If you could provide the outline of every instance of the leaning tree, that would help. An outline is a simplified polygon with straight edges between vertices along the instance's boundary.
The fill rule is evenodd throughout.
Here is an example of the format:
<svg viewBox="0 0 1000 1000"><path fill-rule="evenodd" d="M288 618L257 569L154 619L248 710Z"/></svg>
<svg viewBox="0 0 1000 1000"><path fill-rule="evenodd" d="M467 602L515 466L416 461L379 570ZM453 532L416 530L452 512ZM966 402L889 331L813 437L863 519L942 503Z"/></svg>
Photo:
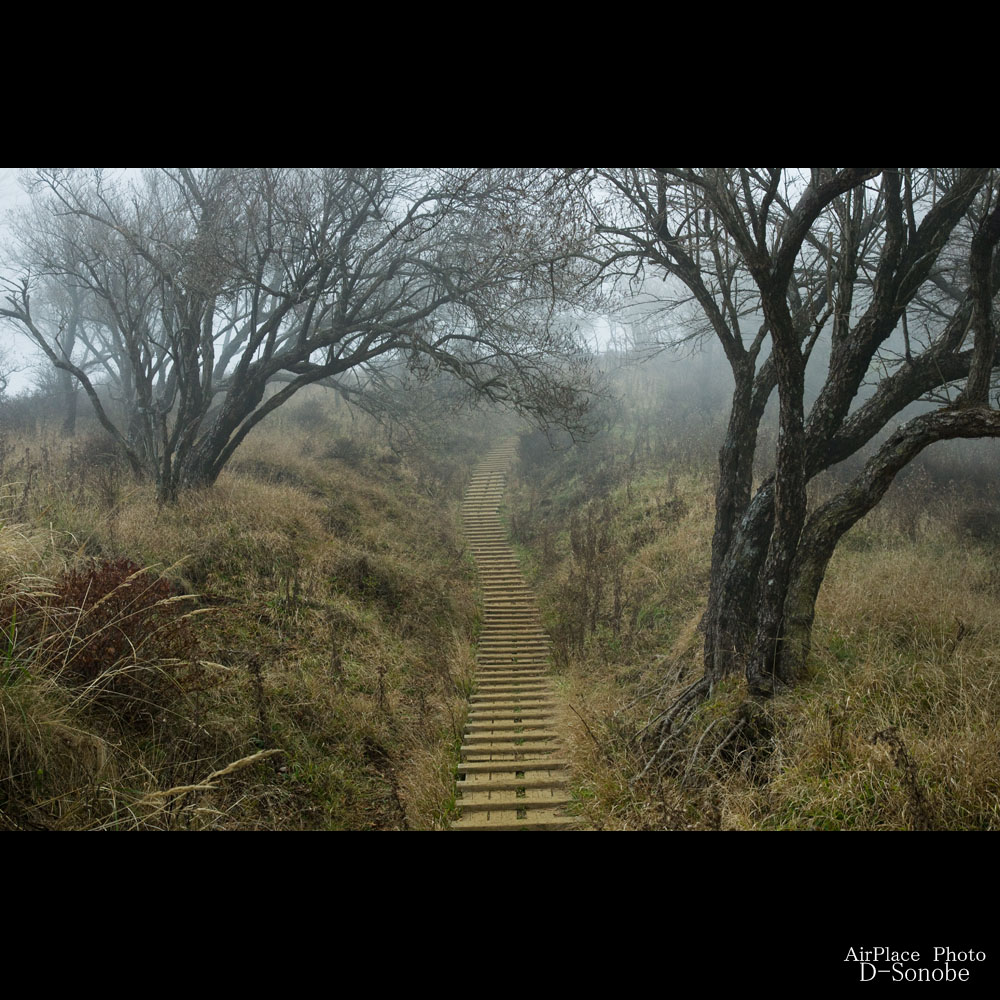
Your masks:
<svg viewBox="0 0 1000 1000"><path fill-rule="evenodd" d="M559 319L582 236L581 226L535 172L506 170L226 169L166 168L139 173L39 170L29 179L33 205L15 221L13 247L6 265L7 298L0 311L35 342L55 367L75 379L135 472L154 478L161 499L172 499L183 487L212 484L250 429L304 386L322 381L357 399L388 370L452 373L478 395L569 426L583 420L590 383L587 359ZM110 408L102 380L119 406ZM35 308L44 287L47 309Z"/></svg>
<svg viewBox="0 0 1000 1000"><path fill-rule="evenodd" d="M735 381L727 431L721 448L708 604L703 620L705 673L668 714L668 722L728 673L744 671L752 693L767 696L801 678L808 654L816 600L830 556L842 535L880 500L899 471L930 443L948 438L1000 436L1000 414L989 394L1000 367L995 316L1000 275L1000 194L996 170L923 168L638 168L571 172L566 180L597 228L599 239L589 255L604 277L632 280L648 272L672 282L679 301L693 303L724 351ZM807 505L807 486L814 477L870 445L872 453L859 473L833 497L813 510ZM772 471L755 490L752 476L762 416L776 388L780 429ZM806 406L806 366L819 343L828 355L824 382L811 406ZM895 428L903 410L920 399L932 405Z"/></svg>

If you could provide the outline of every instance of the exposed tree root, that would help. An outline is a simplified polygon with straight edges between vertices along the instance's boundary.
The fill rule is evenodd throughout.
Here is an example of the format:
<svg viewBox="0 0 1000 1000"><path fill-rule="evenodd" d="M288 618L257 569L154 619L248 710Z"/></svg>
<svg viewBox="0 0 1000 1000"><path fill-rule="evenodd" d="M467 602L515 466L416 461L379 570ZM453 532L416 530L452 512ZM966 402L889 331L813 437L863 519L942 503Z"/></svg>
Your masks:
<svg viewBox="0 0 1000 1000"><path fill-rule="evenodd" d="M653 721L658 724L657 732L662 738L660 744L650 757L642 771L630 780L633 784L643 778L654 764L659 763L658 771L664 771L665 760L673 757L672 753L665 753L670 743L676 742L679 732L696 708L710 693L712 685L706 675L685 689L663 713Z"/></svg>
<svg viewBox="0 0 1000 1000"><path fill-rule="evenodd" d="M732 711L714 719L697 735L688 732L690 722L699 706L710 696L713 686L707 677L703 677L683 691L653 723L658 723L655 732L660 741L646 758L644 767L630 781L635 784L652 773L662 779L671 775L683 785L697 784L700 777L717 765L728 767L739 766L755 784L767 779L767 763L774 751L774 724L772 716L753 698L746 698ZM636 742L641 744L643 734L653 728L651 724L636 734Z"/></svg>

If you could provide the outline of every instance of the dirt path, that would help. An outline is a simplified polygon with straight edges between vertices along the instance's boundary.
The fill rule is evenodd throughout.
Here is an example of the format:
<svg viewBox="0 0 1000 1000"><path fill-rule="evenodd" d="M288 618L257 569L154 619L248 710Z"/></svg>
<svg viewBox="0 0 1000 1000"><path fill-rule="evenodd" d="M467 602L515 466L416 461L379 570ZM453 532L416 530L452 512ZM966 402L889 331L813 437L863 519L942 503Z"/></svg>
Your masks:
<svg viewBox="0 0 1000 1000"><path fill-rule="evenodd" d="M506 483L506 473L513 461L515 445L512 441L491 451L475 469L463 506L464 525L477 565L483 597L483 626L477 649L477 686L470 698L470 710L462 745L456 796L462 817L450 826L455 830L569 829L578 823L563 812L570 801L567 762L561 750L556 695L548 674L549 637L543 629L531 588L525 583L497 512Z"/></svg>

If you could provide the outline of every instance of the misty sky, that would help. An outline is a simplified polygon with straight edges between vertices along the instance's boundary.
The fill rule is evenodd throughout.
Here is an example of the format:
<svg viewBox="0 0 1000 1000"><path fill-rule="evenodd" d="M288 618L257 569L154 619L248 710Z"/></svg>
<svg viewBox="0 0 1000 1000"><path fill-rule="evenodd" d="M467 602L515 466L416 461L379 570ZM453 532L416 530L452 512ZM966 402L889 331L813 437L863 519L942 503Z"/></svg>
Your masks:
<svg viewBox="0 0 1000 1000"><path fill-rule="evenodd" d="M27 203L27 198L18 181L18 175L22 168L2 167L0 171L0 248L6 239L7 233L6 216L10 210ZM5 354L20 367L32 363L29 359L30 348L23 336L16 336L10 328L4 327L0 329L0 354ZM8 391L13 394L29 387L33 380L33 371L25 370L13 375L9 382Z"/></svg>
<svg viewBox="0 0 1000 1000"><path fill-rule="evenodd" d="M47 363L25 336L15 333L12 328L4 325L0 327L0 355L6 355L8 362L12 362L21 370L13 374L8 382L8 392L13 395L30 388L34 382L38 365ZM0 262L2 262L2 250L7 234L6 216L11 210L28 205L29 199L19 183L19 174L26 168L2 167L0 171ZM601 317L593 317L589 322L584 322L583 333L592 344L599 349L606 349L611 339L607 321Z"/></svg>

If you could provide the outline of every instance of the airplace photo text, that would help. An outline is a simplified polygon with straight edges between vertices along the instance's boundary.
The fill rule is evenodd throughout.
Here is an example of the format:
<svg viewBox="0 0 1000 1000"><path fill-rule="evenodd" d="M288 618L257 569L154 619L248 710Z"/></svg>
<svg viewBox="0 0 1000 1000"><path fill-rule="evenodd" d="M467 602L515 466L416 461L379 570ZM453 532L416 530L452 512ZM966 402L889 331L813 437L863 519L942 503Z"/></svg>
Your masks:
<svg viewBox="0 0 1000 1000"><path fill-rule="evenodd" d="M987 957L985 951L972 949L954 949L950 947L933 947L929 953L916 950L895 949L880 947L850 947L843 961L857 963L861 982L885 981L896 982L967 982L974 978L975 968L985 962Z"/></svg>

